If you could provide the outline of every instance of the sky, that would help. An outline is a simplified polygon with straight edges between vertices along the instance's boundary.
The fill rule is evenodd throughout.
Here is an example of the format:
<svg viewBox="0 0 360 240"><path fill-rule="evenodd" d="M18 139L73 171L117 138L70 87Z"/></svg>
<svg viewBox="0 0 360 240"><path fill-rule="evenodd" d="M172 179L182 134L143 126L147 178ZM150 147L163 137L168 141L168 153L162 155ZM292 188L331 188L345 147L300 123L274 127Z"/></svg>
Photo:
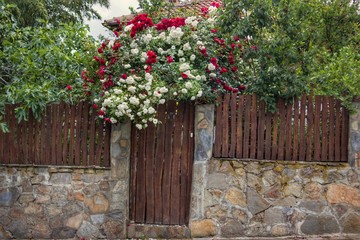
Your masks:
<svg viewBox="0 0 360 240"><path fill-rule="evenodd" d="M136 9L138 6L138 1L136 0L109 0L110 4L109 10L105 8L98 6L93 7L98 11L102 18L101 20L93 20L87 21L84 23L89 24L90 30L90 34L96 38L101 34L102 35L106 37L110 35L110 31L103 27L101 23L108 19L113 19L111 18L123 15L126 15L130 13L129 6L133 7Z"/></svg>

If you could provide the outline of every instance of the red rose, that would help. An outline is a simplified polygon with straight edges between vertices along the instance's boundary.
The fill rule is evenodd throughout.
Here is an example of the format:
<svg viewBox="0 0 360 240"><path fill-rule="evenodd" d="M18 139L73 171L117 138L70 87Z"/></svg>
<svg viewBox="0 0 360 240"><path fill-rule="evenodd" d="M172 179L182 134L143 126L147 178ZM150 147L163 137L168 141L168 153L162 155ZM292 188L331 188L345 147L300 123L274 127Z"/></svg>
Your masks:
<svg viewBox="0 0 360 240"><path fill-rule="evenodd" d="M181 73L181 77L185 79L188 79L189 78L187 74L183 73Z"/></svg>
<svg viewBox="0 0 360 240"><path fill-rule="evenodd" d="M72 86L70 85L68 85L66 86L67 90L71 91L72 90Z"/></svg>
<svg viewBox="0 0 360 240"><path fill-rule="evenodd" d="M170 63L174 62L173 58L174 57L170 56L165 57L167 58L167 61L170 65Z"/></svg>

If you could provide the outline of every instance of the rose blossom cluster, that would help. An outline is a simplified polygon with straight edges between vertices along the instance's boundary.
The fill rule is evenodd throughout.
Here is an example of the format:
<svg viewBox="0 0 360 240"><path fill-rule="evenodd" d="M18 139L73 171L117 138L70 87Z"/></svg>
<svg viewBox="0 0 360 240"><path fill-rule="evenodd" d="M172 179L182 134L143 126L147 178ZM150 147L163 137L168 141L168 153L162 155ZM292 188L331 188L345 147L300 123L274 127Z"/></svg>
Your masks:
<svg viewBox="0 0 360 240"><path fill-rule="evenodd" d="M246 51L253 50L247 40L236 37L228 41L221 37L216 30L216 9L221 6L214 4L207 9L202 9L203 15L182 18L162 19L159 23L153 24L152 19L145 14L140 14L115 30L117 38L111 41L104 41L98 49L98 54L94 57L93 68L83 71L82 78L87 86L86 91L93 96L94 106L98 112L98 116L112 123L127 119L132 120L139 129L146 128L149 123L157 124L156 111L157 105L163 104L168 100L206 100L220 92L230 91L235 93L245 91L245 85L241 78L242 62L241 57Z"/></svg>

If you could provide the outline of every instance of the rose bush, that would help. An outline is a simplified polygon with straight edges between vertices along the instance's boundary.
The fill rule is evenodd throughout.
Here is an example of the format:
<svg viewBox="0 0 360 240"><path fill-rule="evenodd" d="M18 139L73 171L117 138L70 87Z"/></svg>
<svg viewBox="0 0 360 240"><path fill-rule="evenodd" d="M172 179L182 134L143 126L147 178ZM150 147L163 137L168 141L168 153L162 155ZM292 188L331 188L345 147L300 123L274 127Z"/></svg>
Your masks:
<svg viewBox="0 0 360 240"><path fill-rule="evenodd" d="M125 22L119 22L119 27L114 31L115 39L111 40L105 40L98 49L91 66L82 73L85 91L93 100L99 116L109 122L114 123L126 119L132 120L139 129L147 127L148 122L158 123L156 117L156 106L162 104L171 99L177 100L208 101L214 98L217 93L225 91L232 92L244 92L246 83L241 79L248 69L240 59L244 55L257 50L257 46L251 46L251 38L241 39L235 36L229 41L219 36L215 26L218 18L217 13L218 4L214 3L208 8L203 8L201 15L184 18L163 19L156 24L145 14L138 14L132 20Z"/></svg>

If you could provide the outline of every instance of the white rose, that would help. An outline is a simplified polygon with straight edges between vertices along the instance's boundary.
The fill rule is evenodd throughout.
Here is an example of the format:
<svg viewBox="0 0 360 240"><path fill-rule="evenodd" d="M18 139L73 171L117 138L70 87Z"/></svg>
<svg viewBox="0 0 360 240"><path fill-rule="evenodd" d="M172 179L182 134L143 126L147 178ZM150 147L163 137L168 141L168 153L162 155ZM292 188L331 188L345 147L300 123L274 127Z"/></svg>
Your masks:
<svg viewBox="0 0 360 240"><path fill-rule="evenodd" d="M208 64L208 69L211 71L215 70L215 66L211 63Z"/></svg>
<svg viewBox="0 0 360 240"><path fill-rule="evenodd" d="M187 89L183 88L185 89L181 89L181 91L184 95L185 94L188 92Z"/></svg>
<svg viewBox="0 0 360 240"><path fill-rule="evenodd" d="M194 61L196 57L193 53L190 57L190 60L193 61Z"/></svg>

